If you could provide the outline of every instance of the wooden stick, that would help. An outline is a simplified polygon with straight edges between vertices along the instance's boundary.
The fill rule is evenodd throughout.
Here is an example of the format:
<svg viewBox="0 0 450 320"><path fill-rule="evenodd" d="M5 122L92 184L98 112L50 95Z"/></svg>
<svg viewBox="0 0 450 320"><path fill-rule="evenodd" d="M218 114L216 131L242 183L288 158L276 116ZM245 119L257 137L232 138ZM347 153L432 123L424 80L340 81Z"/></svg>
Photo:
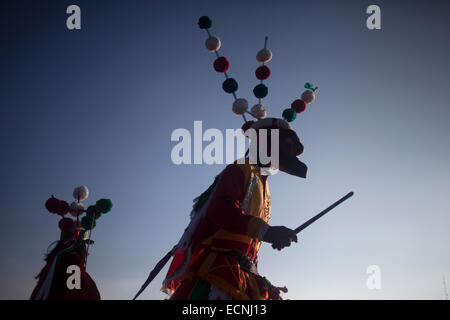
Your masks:
<svg viewBox="0 0 450 320"><path fill-rule="evenodd" d="M297 234L306 228L320 218L340 204L352 196L353 196L354 192L349 192L349 193L325 209L304 223L294 230Z"/></svg>

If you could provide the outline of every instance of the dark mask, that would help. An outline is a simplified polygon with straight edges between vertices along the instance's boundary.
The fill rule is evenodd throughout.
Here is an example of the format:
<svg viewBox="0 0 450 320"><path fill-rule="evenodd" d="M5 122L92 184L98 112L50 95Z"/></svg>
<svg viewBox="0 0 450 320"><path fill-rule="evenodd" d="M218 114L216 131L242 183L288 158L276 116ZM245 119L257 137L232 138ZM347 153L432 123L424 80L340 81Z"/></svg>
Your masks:
<svg viewBox="0 0 450 320"><path fill-rule="evenodd" d="M279 129L279 170L280 170L291 175L306 178L307 170L307 166L302 162L297 157L303 153L304 148L297 135L294 130L286 129ZM270 145L271 143L270 138L271 134L269 128L268 137L268 146L267 151L269 156L271 148ZM262 167L269 167L271 164L263 165L258 160L258 164Z"/></svg>
<svg viewBox="0 0 450 320"><path fill-rule="evenodd" d="M284 129L279 129L280 136L279 137L280 141L279 148L280 155L279 162L280 170L291 175L306 178L307 172L307 166L302 162L298 158L299 155L303 153L304 148L297 135L294 130Z"/></svg>

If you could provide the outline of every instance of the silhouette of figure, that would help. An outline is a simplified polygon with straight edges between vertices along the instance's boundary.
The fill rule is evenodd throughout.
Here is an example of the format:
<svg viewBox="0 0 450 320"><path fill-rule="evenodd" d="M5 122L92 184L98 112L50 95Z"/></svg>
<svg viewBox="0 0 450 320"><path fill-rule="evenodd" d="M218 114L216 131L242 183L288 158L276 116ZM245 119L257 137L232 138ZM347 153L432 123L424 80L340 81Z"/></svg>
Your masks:
<svg viewBox="0 0 450 320"><path fill-rule="evenodd" d="M83 239L84 232L80 232L78 224L70 218L64 218L59 221L59 226L61 230L61 236L55 247L45 258L46 264L37 276L38 282L31 295L30 300L100 300L100 294L94 281L86 271L86 262L87 252L85 242ZM67 283L68 279L71 275L67 270L69 266L77 266L80 271L80 289L74 288L70 289Z"/></svg>
<svg viewBox="0 0 450 320"><path fill-rule="evenodd" d="M271 201L268 185L268 174L278 169L289 174L305 178L307 169L306 165L297 158L303 151L303 147L297 135L286 121L281 119L270 118L257 121L252 127L258 133L260 129L279 129L279 168L274 168L272 164L263 165L260 160L258 147L257 157L250 155L241 165L238 161L227 166L204 193L195 200L191 223L174 251L174 257L163 285L163 291L171 295L171 299L253 299L257 300L270 299L280 299L280 290L287 291L286 289L273 286L267 279L259 275L257 270L258 256L261 241L271 243L274 249L280 250L297 240L295 232L287 227L269 225ZM271 150L271 134L267 133L267 150ZM256 144L262 138L257 133Z"/></svg>

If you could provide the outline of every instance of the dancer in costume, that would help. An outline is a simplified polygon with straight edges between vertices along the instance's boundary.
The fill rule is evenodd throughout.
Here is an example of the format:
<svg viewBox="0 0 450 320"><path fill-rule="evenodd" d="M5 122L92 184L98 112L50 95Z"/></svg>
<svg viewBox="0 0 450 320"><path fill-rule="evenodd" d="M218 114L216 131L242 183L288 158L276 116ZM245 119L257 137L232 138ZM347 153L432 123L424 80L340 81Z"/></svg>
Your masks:
<svg viewBox="0 0 450 320"><path fill-rule="evenodd" d="M224 74L225 80L222 85L223 90L234 96L233 112L244 118L243 133L251 139L251 146L248 156L229 165L217 176L213 184L201 195L195 199L190 223L179 242L158 264L135 297L139 295L172 256L174 256L161 289L172 297L170 299L249 300L281 299L280 292L287 292L287 289L274 286L264 277L257 273L258 252L262 242L271 243L274 249L280 250L297 241L296 232L284 226L271 226L269 222L271 211L271 201L267 178L279 170L295 176L306 178L307 166L297 158L303 151L303 146L290 124L315 98L316 87L309 83L305 84L306 91L286 109L282 113L283 119L275 118L266 118L266 111L260 100L268 95L268 87L262 82L269 78L271 72L267 64L272 58L272 53L267 47L267 36L263 49L258 52L256 58L262 64L256 70L255 74L259 82L252 91L259 102L248 111L248 100L236 96L238 85L236 80L228 76L229 60L217 53L221 46L221 40L209 33L212 23L209 17L204 16L199 19L199 27L207 32L206 48L217 55L213 65L216 71ZM266 163L261 157L259 148L265 144L268 158L272 156L271 151L274 144L278 144L278 163L272 162ZM277 141L272 141L272 130L276 132ZM255 120L247 121L245 114L251 115Z"/></svg>
<svg viewBox="0 0 450 320"><path fill-rule="evenodd" d="M31 295L30 300L100 300L100 294L94 281L86 271L87 258L90 244L94 242L91 239L92 231L96 225L96 221L101 215L110 211L112 207L112 202L108 199L101 199L97 201L95 205L90 206L85 210L81 202L87 198L89 193L86 186L76 187L73 194L76 201L69 205L66 201L60 200L52 196L46 201L45 206L48 211L62 217L58 224L61 231L60 240L54 242L55 246L45 257L46 264L37 276L38 282ZM76 283L78 279L73 279L72 273L77 277L75 267L79 270L79 283ZM76 220L71 218L63 217L69 212ZM80 219L80 216L86 211L86 215ZM72 280L68 277L72 277L74 284L69 284Z"/></svg>

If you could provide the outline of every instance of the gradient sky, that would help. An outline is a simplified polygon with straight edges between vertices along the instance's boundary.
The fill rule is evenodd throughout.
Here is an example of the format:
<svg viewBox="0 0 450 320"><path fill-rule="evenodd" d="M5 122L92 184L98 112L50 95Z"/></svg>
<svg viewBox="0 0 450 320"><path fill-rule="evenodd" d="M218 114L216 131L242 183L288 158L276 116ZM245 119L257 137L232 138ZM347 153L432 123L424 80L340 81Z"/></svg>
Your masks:
<svg viewBox="0 0 450 320"><path fill-rule="evenodd" d="M221 90L223 76L213 71L214 56L203 47L207 35L196 26L199 16L208 15L214 20L211 32L222 39L221 53L231 61L229 74L239 82L238 95L256 103L251 91L257 83L253 73L258 64L254 57L268 35L273 58L269 65L273 74L266 83L270 94L263 101L270 116L280 116L283 109L300 96L306 81L319 85L316 100L293 124L306 149L301 158L310 167L306 181L281 173L269 178L272 197L272 225L284 225L294 228L348 192L355 191L355 196L300 234L299 243L278 253L266 244L261 248L259 271L277 285L288 286L287 299L444 299L443 275L450 284L450 76L450 3L446 1L119 1L14 1L1 3L1 127L1 171L0 299L27 299L36 283L34 276L40 271L47 246L59 237L58 218L45 211L44 202L52 194L70 202L74 186L87 184L91 196L84 202L87 206L103 196L113 199L113 211L100 219L94 232L88 268L104 299L131 299L157 261L175 244L188 222L193 199L207 188L224 165L174 165L171 161L171 132L178 128L193 129L193 120L203 120L203 128L239 128L243 121L231 112L232 97ZM66 7L72 3L82 7L82 31L69 31L66 27ZM382 30L367 30L365 9L373 3L381 7ZM381 269L382 290L366 289L366 267L377 264ZM141 299L160 299L166 296L159 291L167 266L142 295Z"/></svg>

